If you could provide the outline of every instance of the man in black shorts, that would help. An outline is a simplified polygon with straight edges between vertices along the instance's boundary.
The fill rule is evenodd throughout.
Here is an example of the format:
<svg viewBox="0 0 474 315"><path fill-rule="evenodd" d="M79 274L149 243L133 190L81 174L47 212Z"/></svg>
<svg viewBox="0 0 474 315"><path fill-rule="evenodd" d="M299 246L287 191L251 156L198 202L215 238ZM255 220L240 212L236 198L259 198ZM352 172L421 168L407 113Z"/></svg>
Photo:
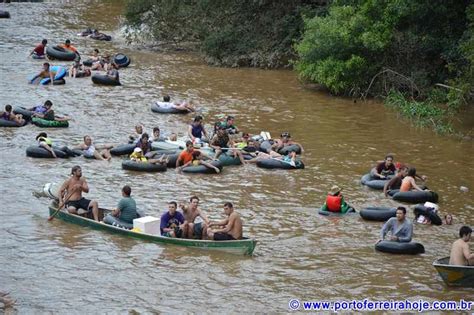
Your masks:
<svg viewBox="0 0 474 315"><path fill-rule="evenodd" d="M228 217L222 221L216 222L210 222L209 226L206 232L208 238L216 241L235 240L242 239L242 232L243 228L242 225L242 221L239 214L235 212L232 203L226 202L224 205L224 212ZM211 229L211 227L219 227L216 229Z"/></svg>
<svg viewBox="0 0 474 315"><path fill-rule="evenodd" d="M77 214L78 209L83 209L88 211L92 208L94 220L99 221L99 217L98 202L94 200L89 200L83 197L82 196L82 192L88 193L89 189L88 185L84 177L82 177L82 171L80 166L77 165L72 168L71 177L64 182L60 189L59 196L59 203L61 204L64 200L69 213Z"/></svg>

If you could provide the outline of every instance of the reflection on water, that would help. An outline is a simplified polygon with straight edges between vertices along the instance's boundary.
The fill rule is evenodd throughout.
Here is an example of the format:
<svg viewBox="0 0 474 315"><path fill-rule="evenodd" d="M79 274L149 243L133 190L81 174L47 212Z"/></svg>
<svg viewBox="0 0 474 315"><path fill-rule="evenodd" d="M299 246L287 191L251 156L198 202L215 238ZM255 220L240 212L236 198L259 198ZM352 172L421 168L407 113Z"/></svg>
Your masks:
<svg viewBox="0 0 474 315"><path fill-rule="evenodd" d="M0 290L10 291L18 301L17 309L22 313L69 313L73 309L88 313L163 312L201 312L228 304L232 311L261 312L286 312L289 298L310 299L375 299L394 298L458 300L472 295L472 289L446 289L431 264L436 257L447 255L461 223L473 225L473 144L442 137L411 127L376 102L358 103L303 89L292 72L207 67L196 56L185 53L156 53L135 49L124 44L117 29L121 4L111 1L76 1L33 4L17 3L0 6L10 11L12 19L0 21L0 86L3 104L31 106L50 98L57 113L66 113L74 117L68 129L53 129L46 131L57 142L71 145L80 143L84 134L90 134L97 143L123 143L137 122L143 123L149 131L157 125L167 134L174 132L183 135L192 117L151 114L150 104L168 92L174 99L194 99L209 125L222 115L235 114L240 129L253 133L268 130L274 137L283 131L290 131L294 139L305 146L305 170L290 172L265 170L249 166L224 168L223 174L215 176L177 174L174 170L156 174L140 174L122 170L119 157L108 163L79 158L67 160L38 160L25 157L25 150L40 129L34 126L1 130L0 157L2 164L0 194L3 206L1 210ZM56 220L48 222L47 201L32 198L30 193L48 182L63 182L75 164L81 165L90 187L88 197L98 199L101 207L115 207L122 186L129 183L139 206L156 217L164 211L169 200L184 201L196 193L201 199L202 207L214 219L222 218L222 202L232 201L244 219L244 233L259 240L254 257L242 257L143 242L79 227ZM395 153L397 161L411 163L429 177L428 186L441 195L440 211L454 213L456 225L437 227L415 225L415 239L425 244L426 254L414 258L376 253L373 248L382 224L362 221L358 215L335 218L320 217L316 213L330 185L337 184L343 187L346 199L358 209L368 205L397 205L392 200L383 199L382 193L360 186L359 177L388 152ZM68 79L65 86L30 86L26 79L41 68L41 62L27 58L30 49L43 38L54 44L70 37L84 55L96 47L105 53L124 52L132 58L132 66L121 71L122 87L94 87L89 79ZM93 25L114 37L114 42L98 42L75 36L80 30ZM466 193L459 192L461 184L472 189Z"/></svg>

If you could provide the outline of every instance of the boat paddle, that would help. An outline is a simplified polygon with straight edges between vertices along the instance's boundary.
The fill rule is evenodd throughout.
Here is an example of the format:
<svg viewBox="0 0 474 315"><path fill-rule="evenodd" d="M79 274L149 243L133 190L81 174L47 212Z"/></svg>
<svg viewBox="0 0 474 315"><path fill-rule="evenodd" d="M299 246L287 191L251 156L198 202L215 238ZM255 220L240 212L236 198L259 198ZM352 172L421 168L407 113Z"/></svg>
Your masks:
<svg viewBox="0 0 474 315"><path fill-rule="evenodd" d="M49 215L48 221L52 221L57 214L61 209L69 200L69 199L72 195L72 193L70 193L59 205L55 211L50 217Z"/></svg>

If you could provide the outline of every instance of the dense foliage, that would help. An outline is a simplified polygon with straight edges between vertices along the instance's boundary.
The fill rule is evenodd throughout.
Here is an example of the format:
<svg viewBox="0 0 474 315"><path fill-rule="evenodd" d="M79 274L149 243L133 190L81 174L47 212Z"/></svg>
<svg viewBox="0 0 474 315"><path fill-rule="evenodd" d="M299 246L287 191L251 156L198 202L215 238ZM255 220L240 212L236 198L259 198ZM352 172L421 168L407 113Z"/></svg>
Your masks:
<svg viewBox="0 0 474 315"><path fill-rule="evenodd" d="M392 89L417 95L426 93L433 84L442 83L458 75L456 70L466 61L459 44L467 29L468 24L466 14L469 0L421 0L417 1L407 0L362 0L360 1L336 1L330 6L328 15L321 17L314 17L305 21L306 28L302 41L296 46L300 57L295 67L303 78L323 84L336 94L346 94L359 95L366 92L374 76L386 69L390 69L375 79L369 92L373 94L386 94Z"/></svg>
<svg viewBox="0 0 474 315"><path fill-rule="evenodd" d="M325 10L320 4L326 2L319 0L284 0L280 1L266 0L188 0L184 1L172 0L132 0L128 2L126 17L129 25L142 30L141 36L146 35L154 41L169 44L173 44L178 47L192 43L201 51L209 63L232 66L280 67L289 65L289 60L295 56L293 43L300 38L303 27L303 15L313 17L316 13Z"/></svg>

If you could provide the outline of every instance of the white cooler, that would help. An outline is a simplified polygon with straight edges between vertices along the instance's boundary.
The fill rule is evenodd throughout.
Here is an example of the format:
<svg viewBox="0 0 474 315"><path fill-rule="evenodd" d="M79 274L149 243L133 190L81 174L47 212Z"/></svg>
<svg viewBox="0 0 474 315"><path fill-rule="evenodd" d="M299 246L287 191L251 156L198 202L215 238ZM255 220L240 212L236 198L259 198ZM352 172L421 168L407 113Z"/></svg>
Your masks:
<svg viewBox="0 0 474 315"><path fill-rule="evenodd" d="M143 233L157 235L161 234L160 233L160 219L152 216L146 216L144 217L138 218L133 220L133 227L135 228L139 228L142 232Z"/></svg>

